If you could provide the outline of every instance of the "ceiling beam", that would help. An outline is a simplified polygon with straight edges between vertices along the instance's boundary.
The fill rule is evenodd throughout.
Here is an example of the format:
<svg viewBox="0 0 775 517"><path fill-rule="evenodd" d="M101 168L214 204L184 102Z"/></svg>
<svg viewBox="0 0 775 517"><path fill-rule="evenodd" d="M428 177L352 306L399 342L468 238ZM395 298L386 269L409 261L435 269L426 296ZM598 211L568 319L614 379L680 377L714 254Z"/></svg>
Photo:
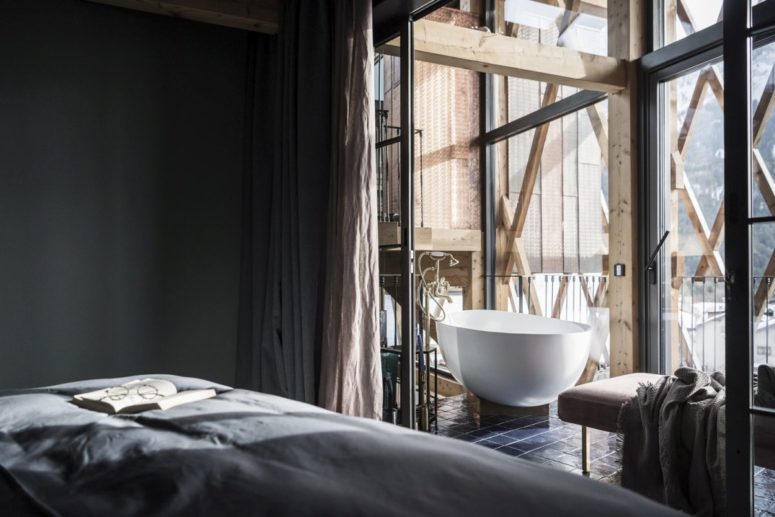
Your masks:
<svg viewBox="0 0 775 517"><path fill-rule="evenodd" d="M277 33L281 0L130 0L88 0L92 2L196 21L250 31L271 34Z"/></svg>
<svg viewBox="0 0 775 517"><path fill-rule="evenodd" d="M541 81L597 91L612 92L621 91L626 85L626 68L623 60L595 55L561 47L540 44L515 38L437 22L421 20L415 23L415 55L418 60L446 66L461 68L483 73L490 73ZM376 49L383 54L399 55L400 41L395 39Z"/></svg>

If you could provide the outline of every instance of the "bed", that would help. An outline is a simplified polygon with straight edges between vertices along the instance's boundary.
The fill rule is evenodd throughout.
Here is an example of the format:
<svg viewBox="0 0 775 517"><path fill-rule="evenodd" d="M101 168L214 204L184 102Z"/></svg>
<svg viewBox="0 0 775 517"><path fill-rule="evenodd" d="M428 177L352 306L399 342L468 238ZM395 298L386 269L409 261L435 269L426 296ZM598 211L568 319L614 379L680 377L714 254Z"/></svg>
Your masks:
<svg viewBox="0 0 775 517"><path fill-rule="evenodd" d="M416 432L375 421L342 416L317 407L261 393L230 388L199 379L162 375L93 380L42 388L0 392L0 507L5 515L219 515L295 515L379 516L436 515L526 515L665 516L677 514L633 493L578 476L552 470L475 445ZM214 387L217 397L163 411L150 411L133 415L110 416L77 407L69 402L73 394L114 386L142 377L168 378L181 390Z"/></svg>

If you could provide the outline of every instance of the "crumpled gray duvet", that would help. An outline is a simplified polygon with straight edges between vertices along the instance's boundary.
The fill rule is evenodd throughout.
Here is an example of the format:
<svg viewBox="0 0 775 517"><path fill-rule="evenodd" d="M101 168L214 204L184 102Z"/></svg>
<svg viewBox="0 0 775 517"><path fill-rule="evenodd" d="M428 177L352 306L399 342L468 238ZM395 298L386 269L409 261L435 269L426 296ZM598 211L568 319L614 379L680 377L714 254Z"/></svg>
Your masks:
<svg viewBox="0 0 775 517"><path fill-rule="evenodd" d="M156 375L80 382L47 388L0 393L0 515L34 514L77 516L165 515L370 516L544 515L649 516L674 515L672 511L636 494L575 475L551 470L475 445L411 431L378 422L341 416L309 405L245 390L234 390L197 379ZM181 389L216 387L218 397L162 411L150 411L136 415L110 416L76 407L68 402L73 394L107 387L144 377L169 378Z"/></svg>

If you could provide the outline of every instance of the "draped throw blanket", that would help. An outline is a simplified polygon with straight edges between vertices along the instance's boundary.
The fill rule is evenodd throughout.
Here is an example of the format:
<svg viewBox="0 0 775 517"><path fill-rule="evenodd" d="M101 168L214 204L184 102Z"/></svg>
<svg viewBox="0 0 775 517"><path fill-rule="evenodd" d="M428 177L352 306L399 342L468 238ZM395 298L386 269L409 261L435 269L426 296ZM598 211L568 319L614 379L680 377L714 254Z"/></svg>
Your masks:
<svg viewBox="0 0 775 517"><path fill-rule="evenodd" d="M326 408L349 415L381 418L382 386L379 351L378 288L378 242L376 216L376 170L374 148L373 52L371 18L371 3L360 0L341 0L336 2L333 57L331 172L328 229L328 245L321 372L320 403Z"/></svg>
<svg viewBox="0 0 775 517"><path fill-rule="evenodd" d="M237 382L239 386L321 405L352 415L378 417L381 404L381 374L379 368L376 199L372 78L373 54L371 27L371 3L354 0L287 0L284 5L278 37L251 35L253 46L248 94L243 209L243 230Z"/></svg>
<svg viewBox="0 0 775 517"><path fill-rule="evenodd" d="M666 376L656 383L640 385L636 396L623 406L619 416L619 427L623 441L622 466L622 485L675 508L697 515L709 516L725 514L725 400L724 377L719 372L711 375L690 368L679 368L673 376Z"/></svg>

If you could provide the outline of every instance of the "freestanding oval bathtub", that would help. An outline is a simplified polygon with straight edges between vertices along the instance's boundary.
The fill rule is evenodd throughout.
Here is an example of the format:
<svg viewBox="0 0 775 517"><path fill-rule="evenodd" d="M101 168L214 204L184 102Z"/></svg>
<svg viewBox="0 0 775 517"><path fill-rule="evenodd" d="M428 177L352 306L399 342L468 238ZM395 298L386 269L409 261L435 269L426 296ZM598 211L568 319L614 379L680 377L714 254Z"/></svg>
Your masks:
<svg viewBox="0 0 775 517"><path fill-rule="evenodd" d="M576 383L587 361L589 353L591 328L584 324L530 315L488 310L471 310L448 314L444 322L437 322L439 343L448 368L456 379L477 396L499 404L521 407L532 407L546 404L556 399L560 393Z"/></svg>

